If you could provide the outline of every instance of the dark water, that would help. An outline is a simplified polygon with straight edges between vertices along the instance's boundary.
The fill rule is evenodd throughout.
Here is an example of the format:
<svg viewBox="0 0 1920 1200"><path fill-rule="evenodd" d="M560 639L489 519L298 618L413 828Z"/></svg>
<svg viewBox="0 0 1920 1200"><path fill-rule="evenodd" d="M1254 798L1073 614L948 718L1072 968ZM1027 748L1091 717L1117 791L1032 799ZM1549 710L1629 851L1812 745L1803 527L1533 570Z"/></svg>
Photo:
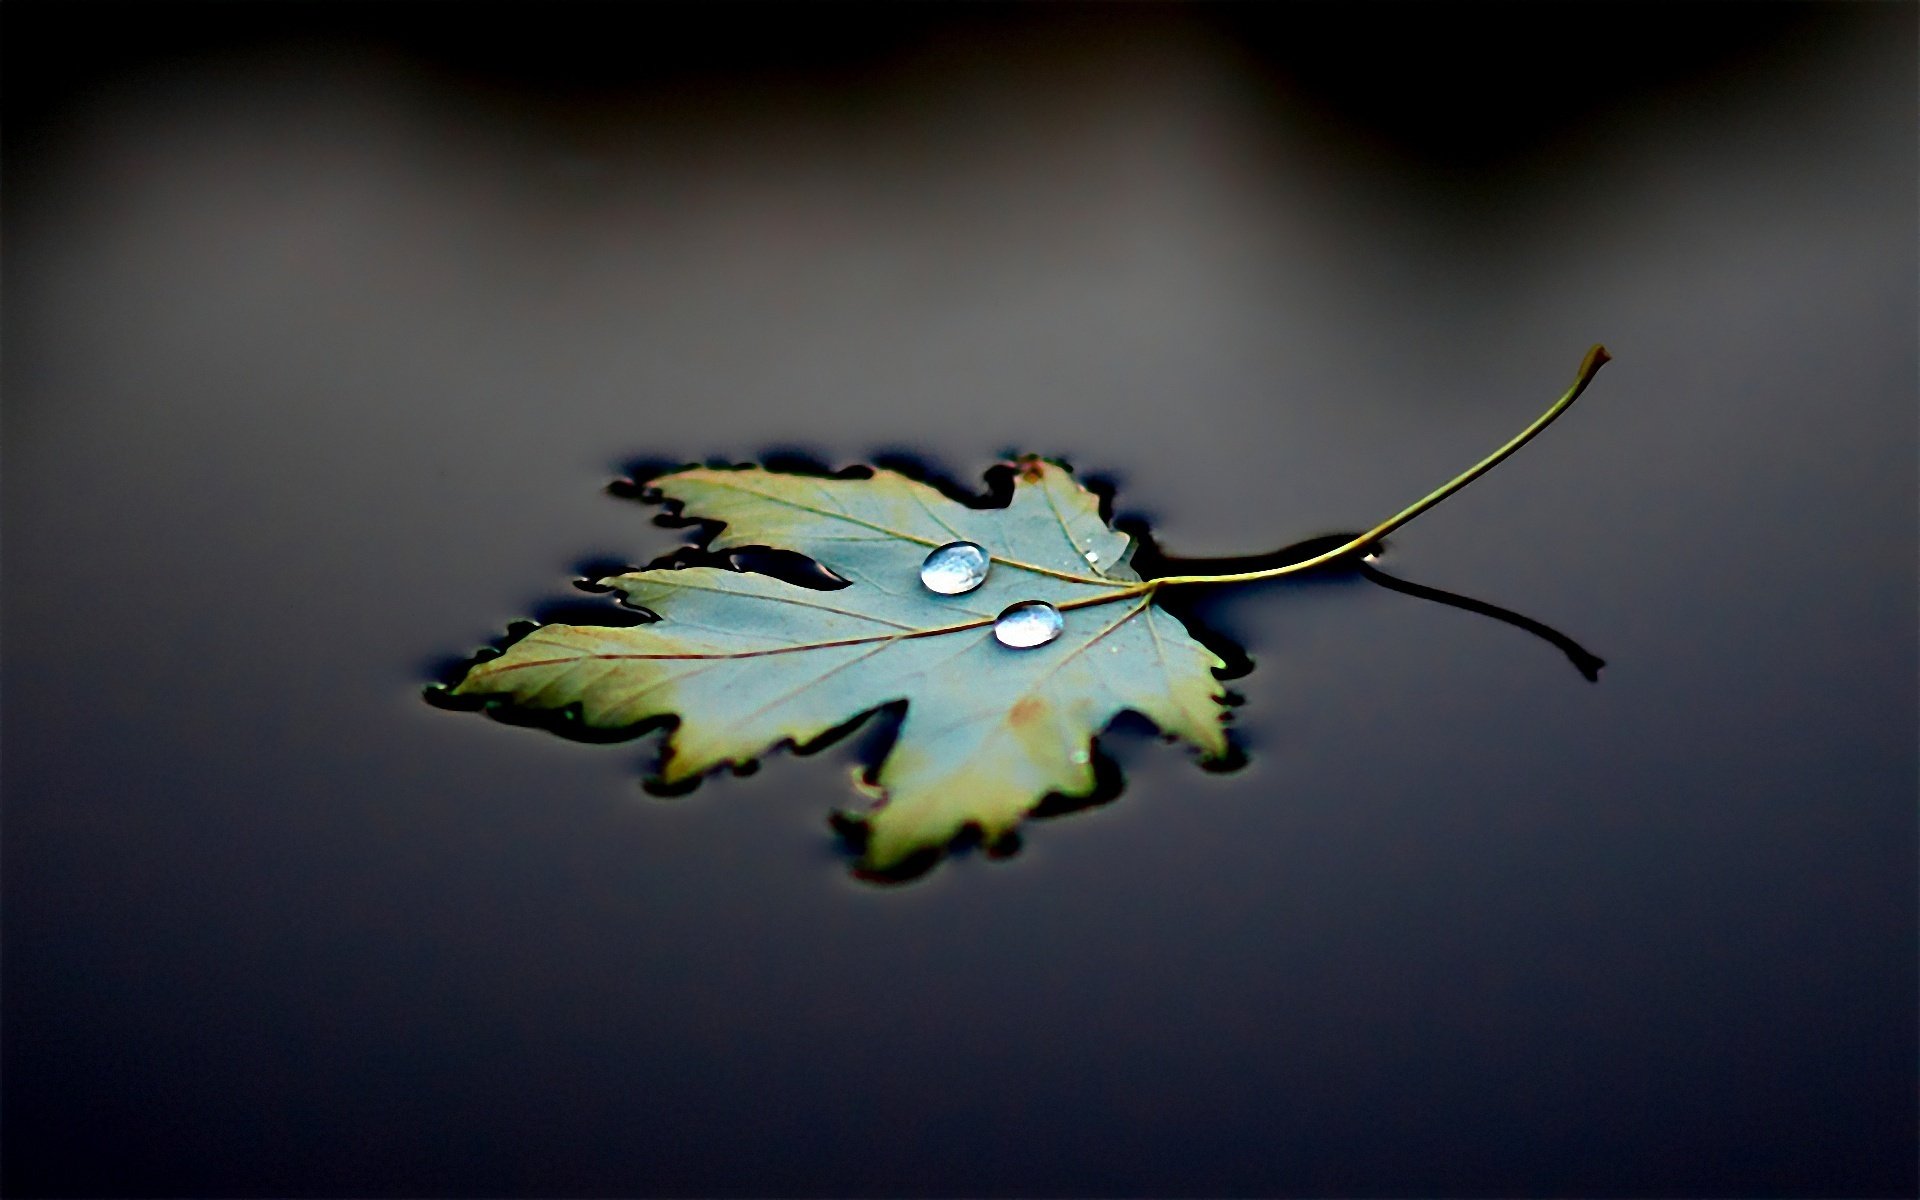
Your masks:
<svg viewBox="0 0 1920 1200"><path fill-rule="evenodd" d="M1916 16L1911 6L1526 10L950 9L654 12L645 37L602 11L40 6L6 13L4 1144L7 1194L625 1194L1898 1195L1916 1189ZM421 703L434 671L556 600L583 565L648 561L680 537L602 487L628 463L801 451L838 466L900 451L969 481L1010 449L1055 454L1100 477L1174 555L1247 554L1376 521L1498 444L1560 392L1591 341L1617 355L1586 400L1518 458L1395 537L1384 568L1545 622L1608 662L1593 685L1554 646L1511 626L1342 575L1217 596L1200 615L1253 659L1236 727L1249 765L1221 776L1138 734L1112 740L1127 786L1115 803L1034 826L1011 861L967 855L900 889L856 883L823 818L847 797L850 745L658 800L636 786L649 743L586 746Z"/></svg>

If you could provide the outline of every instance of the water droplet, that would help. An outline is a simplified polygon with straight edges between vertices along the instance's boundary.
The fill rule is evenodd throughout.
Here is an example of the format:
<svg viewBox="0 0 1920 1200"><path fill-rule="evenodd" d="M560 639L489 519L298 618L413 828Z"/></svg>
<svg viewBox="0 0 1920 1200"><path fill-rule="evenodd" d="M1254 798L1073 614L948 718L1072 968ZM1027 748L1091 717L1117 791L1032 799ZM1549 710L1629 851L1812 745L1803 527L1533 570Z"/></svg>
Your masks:
<svg viewBox="0 0 1920 1200"><path fill-rule="evenodd" d="M958 541L941 546L927 555L920 570L920 578L928 589L941 595L955 595L974 590L985 580L991 560L982 547L972 542Z"/></svg>
<svg viewBox="0 0 1920 1200"><path fill-rule="evenodd" d="M1091 565L1097 565L1100 560L1099 552L1092 550L1087 550L1085 554L1086 561Z"/></svg>
<svg viewBox="0 0 1920 1200"><path fill-rule="evenodd" d="M1057 638L1064 629L1064 621L1058 609L1045 601L1023 601L1010 606L999 615L993 629L996 639L1008 647L1022 649L1043 645Z"/></svg>
<svg viewBox="0 0 1920 1200"><path fill-rule="evenodd" d="M1084 749L1078 749L1073 752L1072 759L1075 764L1084 765L1090 762L1090 753Z"/></svg>

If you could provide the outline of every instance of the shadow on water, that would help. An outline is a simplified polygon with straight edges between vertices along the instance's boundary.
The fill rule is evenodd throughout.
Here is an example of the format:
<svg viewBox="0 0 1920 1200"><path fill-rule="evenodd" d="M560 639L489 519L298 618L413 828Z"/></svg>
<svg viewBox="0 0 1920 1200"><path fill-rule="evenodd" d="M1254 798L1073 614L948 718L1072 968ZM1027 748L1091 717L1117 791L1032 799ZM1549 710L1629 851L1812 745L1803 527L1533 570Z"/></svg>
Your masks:
<svg viewBox="0 0 1920 1200"><path fill-rule="evenodd" d="M1502 607L1461 595L1399 579L1381 571L1370 563L1363 561L1357 567L1359 574L1369 581L1393 591L1476 613L1513 626L1542 639L1559 649L1587 681L1596 683L1605 661L1563 633L1539 621Z"/></svg>
<svg viewBox="0 0 1920 1200"><path fill-rule="evenodd" d="M1338 577L1357 578L1395 592L1488 617L1539 638L1559 650L1585 679L1596 683L1605 662L1568 635L1543 622L1489 602L1402 579L1382 571L1372 560L1386 545L1378 541L1289 578L1294 582L1321 581ZM1335 550L1361 536L1356 533L1317 536L1265 554L1204 559L1175 558L1162 554L1145 524L1124 520L1118 523L1139 545L1132 562L1145 578L1195 574L1232 574L1276 569ZM1199 611L1210 588L1166 593L1157 601L1181 617L1201 640L1231 664L1221 678L1233 678L1252 669L1240 648L1210 629Z"/></svg>
<svg viewBox="0 0 1920 1200"><path fill-rule="evenodd" d="M529 708L500 695L457 695L452 690L468 672L546 624L632 627L659 618L616 597L603 579L640 568L616 560L592 559L576 563L573 586L594 598L570 597L548 602L467 659L436 662L424 698L438 709L482 713L505 724L543 729L571 740L602 744L626 741L678 726L679 717L666 714L614 729L592 727L577 702L557 708ZM851 585L815 560L794 551L756 545L717 551L708 548L724 523L688 516L651 486L654 478L697 464L646 458L629 462L607 492L656 507L655 524L690 531L690 541L645 565L647 571L707 567L768 575L800 587L831 592ZM909 703L903 699L854 716L804 743L784 740L758 759L722 765L682 781L667 784L662 777L666 742L642 788L665 798L687 795L714 774L751 775L768 755L783 751L810 756L846 742L861 771L862 790L879 802L878 773L900 734ZM1390 576L1370 562L1385 546L1377 541L1267 585L1296 587L1357 580L1501 621L1560 649L1586 680L1596 681L1604 661L1547 624L1496 605ZM1143 519L1113 517L1114 481L1094 475L1078 481L1098 498L1101 517L1135 541L1132 564L1144 579L1266 571L1318 557L1355 541L1359 533L1322 535L1259 554L1201 560L1165 555ZM834 468L810 451L774 446L758 456L757 465L783 473L834 479L870 479L877 467L905 475L972 509L1005 508L1013 493L1016 466L1003 461L984 472L984 492L970 491L931 459L894 449L872 455L873 464ZM862 865L870 828L859 811L838 810L827 818L853 877L879 885L899 885L919 879L945 859L979 852L989 859L1011 859L1023 846L1018 831L990 841L971 823L944 847L927 849L881 872ZM1149 741L1174 741L1145 718L1129 712L1120 714L1091 740L1094 786L1084 794L1049 793L1029 812L1030 819L1047 821L1109 805L1124 792L1125 774L1115 749ZM1219 588L1198 585L1163 591L1155 598L1226 664L1214 672L1222 681L1246 676L1255 665L1244 649L1210 623L1205 613ZM1205 771L1224 773L1239 770L1249 759L1230 729L1226 754L1198 762ZM1223 695L1223 723L1244 699L1230 690ZM711 467L754 465L713 460Z"/></svg>

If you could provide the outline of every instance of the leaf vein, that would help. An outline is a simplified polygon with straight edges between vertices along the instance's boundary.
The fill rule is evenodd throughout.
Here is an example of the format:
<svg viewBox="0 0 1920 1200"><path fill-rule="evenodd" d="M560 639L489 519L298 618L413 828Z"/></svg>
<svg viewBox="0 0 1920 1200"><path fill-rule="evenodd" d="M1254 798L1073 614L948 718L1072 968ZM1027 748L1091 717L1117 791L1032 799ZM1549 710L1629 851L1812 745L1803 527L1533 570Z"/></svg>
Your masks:
<svg viewBox="0 0 1920 1200"><path fill-rule="evenodd" d="M941 543L928 538L884 525L844 512L833 512L787 497L775 495L733 483L725 485L775 504L790 507L832 520L849 522L893 538L931 547L938 547ZM1124 582L1069 573L1013 558L1009 552L997 556L1008 566L1071 581L1104 586L1126 586ZM823 537L806 536L805 540L812 542L835 540L866 541L881 540L873 538Z"/></svg>

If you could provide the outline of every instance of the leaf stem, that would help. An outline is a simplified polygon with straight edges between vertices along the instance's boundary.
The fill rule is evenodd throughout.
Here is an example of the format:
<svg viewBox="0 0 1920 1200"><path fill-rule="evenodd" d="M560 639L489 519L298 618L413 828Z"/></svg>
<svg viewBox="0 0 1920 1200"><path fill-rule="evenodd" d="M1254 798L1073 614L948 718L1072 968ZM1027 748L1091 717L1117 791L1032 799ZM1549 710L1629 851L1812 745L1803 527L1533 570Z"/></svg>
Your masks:
<svg viewBox="0 0 1920 1200"><path fill-rule="evenodd" d="M1601 344L1590 348L1570 389L1544 413L1503 446L1433 492L1345 544L1307 559L1266 570L1217 575L1167 576L1145 582L1141 589L1150 591L1160 587L1199 584L1241 583L1274 578L1309 570L1373 544L1473 482L1528 442L1572 405L1611 356ZM1115 596L1096 598L1100 600L1119 599Z"/></svg>

